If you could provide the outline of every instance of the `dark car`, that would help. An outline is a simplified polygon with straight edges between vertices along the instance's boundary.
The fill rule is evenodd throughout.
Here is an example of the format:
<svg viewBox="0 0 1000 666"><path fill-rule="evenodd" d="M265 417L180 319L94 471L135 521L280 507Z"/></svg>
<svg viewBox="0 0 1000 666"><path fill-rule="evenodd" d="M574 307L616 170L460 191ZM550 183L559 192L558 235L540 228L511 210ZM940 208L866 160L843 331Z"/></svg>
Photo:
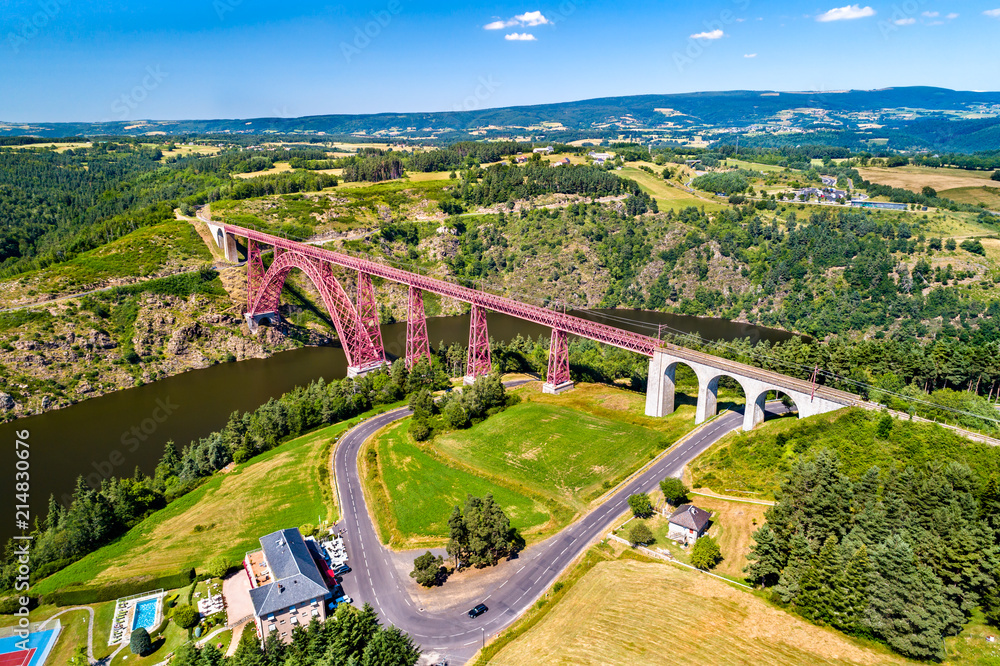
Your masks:
<svg viewBox="0 0 1000 666"><path fill-rule="evenodd" d="M338 567L333 570L336 575L342 575L347 573L351 571L351 567L345 564Z"/></svg>
<svg viewBox="0 0 1000 666"><path fill-rule="evenodd" d="M479 604L467 612L470 618L474 618L479 616L488 611L488 607L484 604Z"/></svg>

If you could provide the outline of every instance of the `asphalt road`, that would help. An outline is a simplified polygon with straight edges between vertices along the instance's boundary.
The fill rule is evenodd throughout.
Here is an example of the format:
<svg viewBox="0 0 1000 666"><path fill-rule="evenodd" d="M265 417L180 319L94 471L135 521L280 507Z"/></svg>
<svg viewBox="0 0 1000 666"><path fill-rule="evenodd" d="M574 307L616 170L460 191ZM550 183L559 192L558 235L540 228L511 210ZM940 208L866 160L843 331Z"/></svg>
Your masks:
<svg viewBox="0 0 1000 666"><path fill-rule="evenodd" d="M344 516L340 524L346 526L345 542L353 571L344 576L343 586L356 604L371 603L378 611L384 623L390 623L410 634L426 655L447 660L449 665L463 664L479 649L485 637L494 635L511 624L541 596L573 561L596 539L605 534L617 516L627 510L628 495L654 490L662 478L679 474L682 468L727 433L742 426L742 413L726 413L698 429L680 444L618 489L595 509L556 535L520 553L510 576L482 599L490 610L474 620L467 616L467 604L432 613L419 609L404 588L410 580L401 581L386 547L382 545L367 510L358 468L358 456L363 443L381 428L410 414L406 407L368 419L347 433L337 447L334 465L341 510ZM768 414L776 415L787 411L781 403L768 403Z"/></svg>

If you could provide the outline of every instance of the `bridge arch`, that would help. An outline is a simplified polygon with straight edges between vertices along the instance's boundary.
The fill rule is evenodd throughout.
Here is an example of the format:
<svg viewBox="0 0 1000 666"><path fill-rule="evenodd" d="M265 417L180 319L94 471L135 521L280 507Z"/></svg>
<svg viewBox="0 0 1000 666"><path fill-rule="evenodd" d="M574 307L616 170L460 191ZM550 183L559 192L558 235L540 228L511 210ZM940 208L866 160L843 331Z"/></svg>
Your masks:
<svg viewBox="0 0 1000 666"><path fill-rule="evenodd" d="M259 321L262 316L276 318L280 301L280 295L288 275L294 269L300 269L316 287L332 320L346 355L349 368L363 370L384 362L382 355L376 348L362 322L357 310L340 283L334 276L330 265L313 259L295 250L277 252L275 258L265 273L256 292L250 294L247 318Z"/></svg>

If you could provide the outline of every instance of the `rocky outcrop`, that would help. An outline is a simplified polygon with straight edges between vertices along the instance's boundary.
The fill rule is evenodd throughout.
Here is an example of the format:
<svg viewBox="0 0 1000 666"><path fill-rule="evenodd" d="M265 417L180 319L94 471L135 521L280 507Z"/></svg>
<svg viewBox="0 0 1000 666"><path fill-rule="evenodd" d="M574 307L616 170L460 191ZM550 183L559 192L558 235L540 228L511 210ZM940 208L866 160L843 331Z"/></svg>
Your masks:
<svg viewBox="0 0 1000 666"><path fill-rule="evenodd" d="M0 392L0 409L7 411L13 410L16 406L16 403L11 395L7 394L9 393Z"/></svg>

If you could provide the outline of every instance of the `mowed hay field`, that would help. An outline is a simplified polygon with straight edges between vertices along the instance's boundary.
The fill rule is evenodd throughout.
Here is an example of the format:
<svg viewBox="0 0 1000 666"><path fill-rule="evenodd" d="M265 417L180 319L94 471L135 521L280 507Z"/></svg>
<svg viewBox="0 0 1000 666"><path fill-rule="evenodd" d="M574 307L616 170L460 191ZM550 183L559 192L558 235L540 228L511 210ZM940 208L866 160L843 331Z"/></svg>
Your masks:
<svg viewBox="0 0 1000 666"><path fill-rule="evenodd" d="M727 664L805 666L815 664L885 664L906 662L889 654L859 646L832 630L817 627L772 607L748 592L741 591L708 576L668 565L623 559L600 563L582 577L540 622L500 651L489 663L500 666L540 664L593 665L615 664L642 665L683 664L712 666Z"/></svg>
<svg viewBox="0 0 1000 666"><path fill-rule="evenodd" d="M146 575L158 576L174 574L192 567L201 572L215 557L222 556L231 564L239 563L246 551L258 547L259 537L279 529L317 523L317 519L333 521L336 517L329 478L324 479L321 470L328 469L331 439L348 427L347 422L328 427L284 444L236 468L228 474L216 474L200 487L176 500L132 529L119 540L94 552L36 585L32 592L42 594L73 584L94 584Z"/></svg>
<svg viewBox="0 0 1000 666"><path fill-rule="evenodd" d="M951 168L941 168L910 166L890 168L884 167L862 168L857 169L863 178L872 182L910 190L919 193L924 186L929 186L940 192L950 189L968 187L981 187L1000 188L1000 182L990 180L992 171L974 171Z"/></svg>
<svg viewBox="0 0 1000 666"><path fill-rule="evenodd" d="M707 196L703 199L680 188L667 183L659 174L664 167L655 165L647 165L654 169L657 175L651 175L646 172L634 167L623 167L619 175L636 181L643 190L655 199L661 211L669 209L680 210L691 206L700 207L704 206L706 211L712 212L726 209L728 206L721 202L717 203ZM677 169L676 165L670 165L673 170Z"/></svg>
<svg viewBox="0 0 1000 666"><path fill-rule="evenodd" d="M982 204L992 210L996 210L1000 209L1000 188L996 187L960 187L937 192L941 196L957 202L978 205Z"/></svg>

